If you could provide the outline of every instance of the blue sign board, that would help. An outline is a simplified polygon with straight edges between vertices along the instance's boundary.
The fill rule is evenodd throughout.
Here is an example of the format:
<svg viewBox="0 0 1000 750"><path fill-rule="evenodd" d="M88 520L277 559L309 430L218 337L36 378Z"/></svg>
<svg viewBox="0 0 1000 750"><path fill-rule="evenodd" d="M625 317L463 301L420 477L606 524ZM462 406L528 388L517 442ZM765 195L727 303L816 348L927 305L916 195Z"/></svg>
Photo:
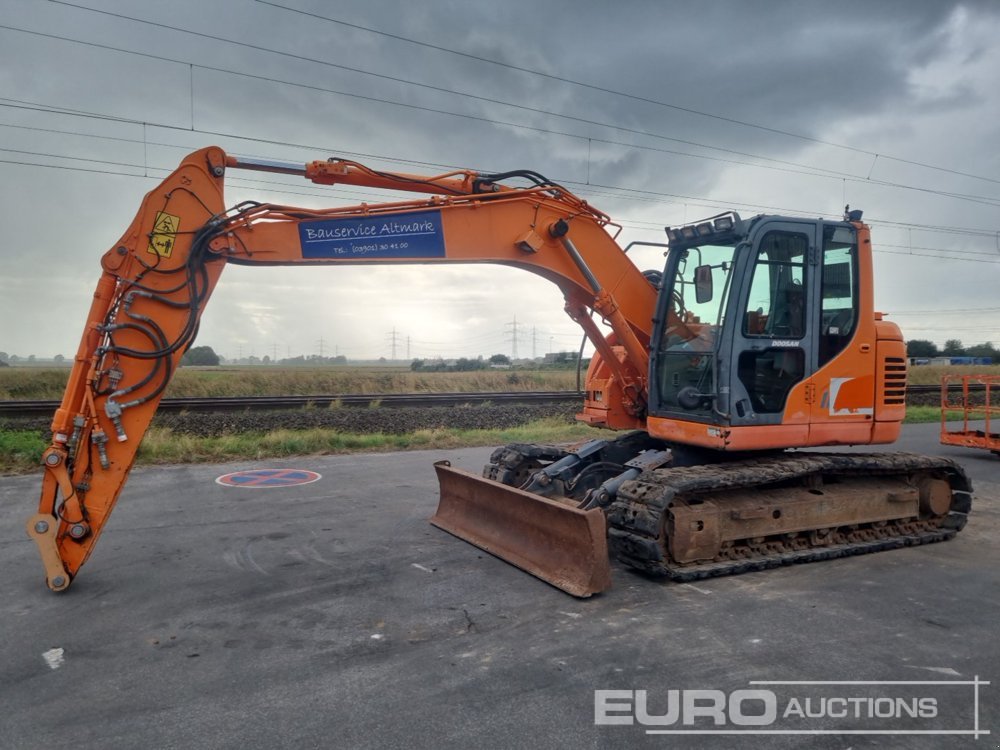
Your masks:
<svg viewBox="0 0 1000 750"><path fill-rule="evenodd" d="M386 214L361 218L327 219L300 222L299 229L302 257L308 259L363 260L371 258L398 258L402 259L441 258L445 256L445 249L440 210L398 214Z"/></svg>

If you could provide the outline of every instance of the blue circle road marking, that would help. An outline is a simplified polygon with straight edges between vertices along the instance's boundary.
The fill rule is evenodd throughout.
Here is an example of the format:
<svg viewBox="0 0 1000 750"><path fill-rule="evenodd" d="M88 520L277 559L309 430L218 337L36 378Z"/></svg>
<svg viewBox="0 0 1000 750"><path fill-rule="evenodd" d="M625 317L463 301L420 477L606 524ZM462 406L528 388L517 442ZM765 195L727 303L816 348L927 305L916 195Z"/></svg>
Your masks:
<svg viewBox="0 0 1000 750"><path fill-rule="evenodd" d="M321 475L313 471L298 469L258 469L231 473L220 476L215 480L219 485L234 487L265 488L285 487L312 483L320 479Z"/></svg>

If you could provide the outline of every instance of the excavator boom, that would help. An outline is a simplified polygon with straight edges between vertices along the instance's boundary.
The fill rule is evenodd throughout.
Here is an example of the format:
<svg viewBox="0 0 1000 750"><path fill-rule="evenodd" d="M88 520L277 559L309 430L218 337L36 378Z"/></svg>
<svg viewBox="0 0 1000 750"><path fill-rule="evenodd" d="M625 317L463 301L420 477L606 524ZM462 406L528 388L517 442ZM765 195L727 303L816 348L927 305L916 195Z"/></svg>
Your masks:
<svg viewBox="0 0 1000 750"><path fill-rule="evenodd" d="M214 147L190 154L176 170L147 195L129 229L103 257L101 275L62 403L53 419L53 442L43 456L44 478L38 513L28 521L28 533L40 549L49 588L64 590L90 555L118 498L162 394L197 332L199 318L226 264L261 265L411 263L498 263L522 268L555 282L565 296L567 313L586 322L598 353L608 362L616 388L630 395L610 418L601 410L590 421L611 427L641 426L644 415L649 337L656 290L627 259L608 233L609 218L562 188L530 172L488 176L469 171L425 176L377 171L346 160L319 161L304 165L237 159ZM299 174L320 184L354 184L426 193L428 197L390 203L319 210L251 202L226 211L222 192L226 170L236 168ZM566 506L566 528L561 530L551 509L537 533L554 535L544 547L565 547L569 540L602 565L607 579L607 555L591 554L597 536L592 513L587 524L576 524L573 509ZM438 523L458 535L482 522L483 505L476 514L452 501L456 495L479 496L463 484L485 484L485 480L454 475L442 484L445 497ZM509 538L504 556L530 557L537 540ZM589 320L596 310L615 332L609 340ZM516 178L528 180L529 186L515 189L499 182ZM495 495L515 492L498 484L489 490ZM537 563L532 571L545 578L545 563ZM534 515L522 496L523 518ZM489 545L479 531L479 544Z"/></svg>

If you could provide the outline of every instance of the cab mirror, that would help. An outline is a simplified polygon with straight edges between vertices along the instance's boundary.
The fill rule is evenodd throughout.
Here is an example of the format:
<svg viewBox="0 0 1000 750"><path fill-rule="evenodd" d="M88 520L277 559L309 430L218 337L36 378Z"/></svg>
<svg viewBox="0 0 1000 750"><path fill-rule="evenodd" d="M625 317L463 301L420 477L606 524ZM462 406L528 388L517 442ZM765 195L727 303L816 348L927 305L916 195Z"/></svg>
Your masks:
<svg viewBox="0 0 1000 750"><path fill-rule="evenodd" d="M711 265L702 265L695 268L695 290L696 302L700 304L710 302L713 296L713 282Z"/></svg>

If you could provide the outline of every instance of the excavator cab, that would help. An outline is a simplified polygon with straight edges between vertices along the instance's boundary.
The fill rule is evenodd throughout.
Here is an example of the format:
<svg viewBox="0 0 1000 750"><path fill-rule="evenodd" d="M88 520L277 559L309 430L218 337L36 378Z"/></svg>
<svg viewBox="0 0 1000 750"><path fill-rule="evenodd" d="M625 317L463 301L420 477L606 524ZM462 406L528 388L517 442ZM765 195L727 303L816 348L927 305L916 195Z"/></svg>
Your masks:
<svg viewBox="0 0 1000 750"><path fill-rule="evenodd" d="M870 263L865 276L858 256L860 223L761 216L746 220L731 212L694 225L668 230L670 245L652 338L649 411L652 435L670 440L680 429L702 446L731 451L751 444L754 449L830 444L822 425L838 418L839 442L872 443L877 396L875 378L858 374L876 372L877 337L873 312L868 326L861 325L862 284L871 285ZM844 400L837 409L830 398Z"/></svg>

